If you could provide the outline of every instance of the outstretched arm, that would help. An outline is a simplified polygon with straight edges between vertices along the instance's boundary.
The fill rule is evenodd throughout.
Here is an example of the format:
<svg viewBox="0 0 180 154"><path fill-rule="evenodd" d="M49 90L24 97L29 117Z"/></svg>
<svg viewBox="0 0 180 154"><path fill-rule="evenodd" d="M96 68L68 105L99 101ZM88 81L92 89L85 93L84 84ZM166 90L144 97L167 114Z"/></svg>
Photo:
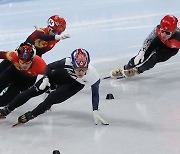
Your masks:
<svg viewBox="0 0 180 154"><path fill-rule="evenodd" d="M26 42L33 42L31 41L35 39L34 38L46 41L61 40L68 38L70 38L70 35L68 34L54 35L45 34L41 29L38 29L34 31L26 40Z"/></svg>
<svg viewBox="0 0 180 154"><path fill-rule="evenodd" d="M99 90L100 78L98 81L91 86L92 92L92 105L93 111L96 110L98 110L99 102Z"/></svg>
<svg viewBox="0 0 180 154"><path fill-rule="evenodd" d="M99 120L103 125L109 125L98 113L99 99L99 90L100 78L98 81L91 86L92 92L92 101L93 115L95 122L96 126L98 123Z"/></svg>

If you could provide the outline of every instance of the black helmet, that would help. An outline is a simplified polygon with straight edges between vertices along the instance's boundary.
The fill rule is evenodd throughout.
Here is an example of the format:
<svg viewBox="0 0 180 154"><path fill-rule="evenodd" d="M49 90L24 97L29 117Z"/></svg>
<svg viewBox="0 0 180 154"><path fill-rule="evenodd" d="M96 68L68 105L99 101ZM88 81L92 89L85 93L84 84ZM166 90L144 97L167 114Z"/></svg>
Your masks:
<svg viewBox="0 0 180 154"><path fill-rule="evenodd" d="M28 61L33 59L36 54L36 50L34 46L35 45L33 45L29 43L23 42L25 43L21 43L20 45L16 50L18 54L18 58L21 60L25 60Z"/></svg>

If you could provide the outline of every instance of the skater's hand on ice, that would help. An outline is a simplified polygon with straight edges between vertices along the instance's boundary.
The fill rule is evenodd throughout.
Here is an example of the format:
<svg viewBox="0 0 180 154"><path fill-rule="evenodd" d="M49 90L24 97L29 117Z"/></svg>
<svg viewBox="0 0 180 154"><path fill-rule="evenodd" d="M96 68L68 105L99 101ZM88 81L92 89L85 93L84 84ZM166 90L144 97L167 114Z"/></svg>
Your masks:
<svg viewBox="0 0 180 154"><path fill-rule="evenodd" d="M109 125L109 123L108 123L102 118L101 117L98 113L97 109L96 111L95 109L93 112L94 122L95 120L95 125L99 124L97 123L100 122L104 125Z"/></svg>

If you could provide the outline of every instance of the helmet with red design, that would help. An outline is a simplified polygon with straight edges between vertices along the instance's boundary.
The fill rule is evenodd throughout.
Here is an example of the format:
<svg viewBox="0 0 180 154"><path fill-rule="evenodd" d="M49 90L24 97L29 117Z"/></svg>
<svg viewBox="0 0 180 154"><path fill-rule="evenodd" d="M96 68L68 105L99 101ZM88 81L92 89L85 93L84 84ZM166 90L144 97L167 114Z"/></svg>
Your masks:
<svg viewBox="0 0 180 154"><path fill-rule="evenodd" d="M79 48L75 50L71 53L71 57L72 63L74 68L88 68L88 66L90 62L90 57L88 51L84 50L86 49Z"/></svg>
<svg viewBox="0 0 180 154"><path fill-rule="evenodd" d="M57 15L54 15L50 17L47 22L49 28L50 26L53 30L53 32L59 34L63 32L66 28L66 23L65 19Z"/></svg>
<svg viewBox="0 0 180 154"><path fill-rule="evenodd" d="M176 31L178 23L178 20L175 16L171 15L165 15L167 16L163 16L165 17L161 20L160 25L163 30L167 31L172 32Z"/></svg>
<svg viewBox="0 0 180 154"><path fill-rule="evenodd" d="M23 42L25 43L21 43L19 47L16 49L18 56L19 59L21 60L28 61L33 60L33 59L36 54L36 50L34 46L35 45L33 45L29 43Z"/></svg>

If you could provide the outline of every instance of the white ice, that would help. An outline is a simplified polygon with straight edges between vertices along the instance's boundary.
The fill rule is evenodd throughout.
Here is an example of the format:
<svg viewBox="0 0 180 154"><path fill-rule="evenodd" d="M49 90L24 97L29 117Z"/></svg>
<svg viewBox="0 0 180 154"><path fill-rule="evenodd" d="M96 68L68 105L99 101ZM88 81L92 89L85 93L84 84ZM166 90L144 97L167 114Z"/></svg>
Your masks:
<svg viewBox="0 0 180 154"><path fill-rule="evenodd" d="M108 126L94 125L91 106L91 94L90 89L86 88L75 96L61 104L54 105L51 110L26 124L15 128L10 128L17 120L18 116L36 107L43 100L44 95L30 100L23 106L18 108L4 120L0 120L0 154L51 154L53 150L57 149L63 154L180 154L180 92L180 53L166 62L159 64L154 68L138 76L126 79L118 80L105 80L101 82L100 93L100 115L111 124ZM73 50L80 47L87 49L91 55L91 62L97 69L102 77L109 75L110 70L126 64L131 57L137 54L145 38L159 22L162 17L167 14L171 14L176 15L180 20L180 0L84 0L0 0L0 50L13 50L31 34L34 30L34 26L41 27L45 27L48 17L55 14L63 16L67 22L67 28L65 32L70 34L71 38L66 40L62 40L54 49L43 56L47 63L52 62L70 55ZM107 93L113 93L115 100L106 100L105 98Z"/></svg>

